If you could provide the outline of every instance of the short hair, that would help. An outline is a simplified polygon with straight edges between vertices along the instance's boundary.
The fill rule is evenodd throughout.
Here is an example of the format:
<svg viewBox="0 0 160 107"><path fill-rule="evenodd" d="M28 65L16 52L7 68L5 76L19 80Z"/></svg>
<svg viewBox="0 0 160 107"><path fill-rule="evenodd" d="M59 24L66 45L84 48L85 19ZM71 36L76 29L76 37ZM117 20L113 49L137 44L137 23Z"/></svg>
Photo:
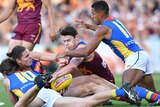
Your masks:
<svg viewBox="0 0 160 107"><path fill-rule="evenodd" d="M99 11L104 11L104 12L107 16L109 13L109 7L107 3L108 2L106 2L102 0L98 1L97 1L92 4L91 7L96 11L101 10Z"/></svg>
<svg viewBox="0 0 160 107"><path fill-rule="evenodd" d="M27 49L25 47L21 46L15 46L10 53L7 53L6 55L11 58L15 60L18 58L20 59L22 55L22 53Z"/></svg>
<svg viewBox="0 0 160 107"><path fill-rule="evenodd" d="M1 62L0 67L0 72L4 75L8 76L13 73L17 70L19 66L13 59L9 58L5 59Z"/></svg>
<svg viewBox="0 0 160 107"><path fill-rule="evenodd" d="M66 25L68 26L65 26L59 29L59 34L63 36L72 35L70 36L76 37L74 36L78 35L78 33L76 29L72 26L70 25Z"/></svg>

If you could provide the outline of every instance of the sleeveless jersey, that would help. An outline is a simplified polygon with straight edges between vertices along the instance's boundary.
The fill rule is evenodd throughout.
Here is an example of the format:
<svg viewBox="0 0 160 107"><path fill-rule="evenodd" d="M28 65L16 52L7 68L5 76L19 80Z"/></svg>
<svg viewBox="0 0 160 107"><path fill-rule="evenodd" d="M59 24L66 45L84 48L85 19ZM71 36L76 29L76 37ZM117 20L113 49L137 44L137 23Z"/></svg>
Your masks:
<svg viewBox="0 0 160 107"><path fill-rule="evenodd" d="M111 72L110 69L109 69L107 64L103 60L98 53L94 51L89 57L90 57L88 60L86 56L83 61L78 67L80 70L81 71L82 71L84 75L96 74L97 75L113 83L115 83L114 78L114 77ZM77 45L84 44L85 44L87 43L81 42Z"/></svg>
<svg viewBox="0 0 160 107"><path fill-rule="evenodd" d="M110 28L111 30L112 28L112 33L110 38L109 40L105 39L101 40L106 44L110 46L110 47L114 52L114 53L122 59L123 62L124 60L124 59L136 52L142 50L135 42L134 40L123 24L118 20L112 17L108 17L102 24L102 26L106 26Z"/></svg>
<svg viewBox="0 0 160 107"><path fill-rule="evenodd" d="M34 60L32 60L32 64L31 66L32 70L31 71L19 72L14 73L8 76L8 78L10 81L10 90L18 97L20 97L25 93L31 88L34 86L34 79L38 74L46 72L45 71L42 67L40 61L32 59Z"/></svg>
<svg viewBox="0 0 160 107"><path fill-rule="evenodd" d="M19 24L30 23L40 23L41 21L41 17L40 13L42 5L42 4L41 0L31 0L33 1L29 0L31 1L25 0L17 0L18 7L17 10L17 14L18 22Z"/></svg>

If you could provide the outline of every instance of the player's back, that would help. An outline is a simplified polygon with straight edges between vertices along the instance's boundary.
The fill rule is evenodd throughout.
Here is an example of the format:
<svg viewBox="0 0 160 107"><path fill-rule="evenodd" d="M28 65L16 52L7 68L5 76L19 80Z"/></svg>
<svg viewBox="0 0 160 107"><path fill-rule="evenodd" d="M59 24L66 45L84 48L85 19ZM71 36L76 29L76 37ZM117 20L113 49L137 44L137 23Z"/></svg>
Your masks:
<svg viewBox="0 0 160 107"><path fill-rule="evenodd" d="M24 71L26 72L21 72L13 73L7 77L10 81L10 90L18 97L20 97L25 93L31 88L34 86L34 78L40 73L31 71Z"/></svg>
<svg viewBox="0 0 160 107"><path fill-rule="evenodd" d="M93 53L84 59L84 61L77 67L86 75L95 74L113 83L115 83L113 74L111 72L107 64L106 63L96 51L93 52Z"/></svg>
<svg viewBox="0 0 160 107"><path fill-rule="evenodd" d="M136 52L142 50L135 42L133 38L122 23L118 20L112 17L108 17L102 24L104 26L105 26L109 27L112 31L111 36L109 40L105 39L103 39L103 42L109 45L110 47L114 52L117 56L119 56L124 62L124 59Z"/></svg>

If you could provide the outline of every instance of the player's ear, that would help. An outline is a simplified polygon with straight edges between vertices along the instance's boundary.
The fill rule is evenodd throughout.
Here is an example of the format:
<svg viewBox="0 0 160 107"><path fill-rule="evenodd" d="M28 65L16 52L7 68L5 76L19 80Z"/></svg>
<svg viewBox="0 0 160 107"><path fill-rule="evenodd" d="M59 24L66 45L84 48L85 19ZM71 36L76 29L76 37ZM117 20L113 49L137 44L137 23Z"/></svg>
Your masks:
<svg viewBox="0 0 160 107"><path fill-rule="evenodd" d="M104 13L101 11L99 14L101 18L104 16Z"/></svg>
<svg viewBox="0 0 160 107"><path fill-rule="evenodd" d="M78 39L80 38L79 35L76 35L75 38Z"/></svg>
<svg viewBox="0 0 160 107"><path fill-rule="evenodd" d="M21 61L19 58L16 58L16 61L18 64L22 62Z"/></svg>

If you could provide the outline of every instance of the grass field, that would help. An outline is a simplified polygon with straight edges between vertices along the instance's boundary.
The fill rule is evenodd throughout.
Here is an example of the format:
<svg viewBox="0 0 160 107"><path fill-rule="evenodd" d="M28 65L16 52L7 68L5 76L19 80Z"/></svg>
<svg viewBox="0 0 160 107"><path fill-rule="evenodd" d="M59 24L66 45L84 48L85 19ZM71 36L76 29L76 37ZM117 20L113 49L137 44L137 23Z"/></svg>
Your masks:
<svg viewBox="0 0 160 107"><path fill-rule="evenodd" d="M2 80L0 80L0 102L4 102L5 104L6 105L0 107L12 107L12 105L9 99L8 98L8 97L2 84ZM135 105L131 105L124 102L117 101L113 101L113 104L115 105L109 106L107 107L130 107L128 106L132 107L135 107ZM155 85L157 90L160 90L160 74L154 74L153 76L155 81ZM117 86L121 86L121 77L123 76L119 75L115 75L116 84ZM148 103L144 100L142 100L142 106L140 107L154 107L152 106L148 106ZM103 106L97 106L100 107L105 107Z"/></svg>

